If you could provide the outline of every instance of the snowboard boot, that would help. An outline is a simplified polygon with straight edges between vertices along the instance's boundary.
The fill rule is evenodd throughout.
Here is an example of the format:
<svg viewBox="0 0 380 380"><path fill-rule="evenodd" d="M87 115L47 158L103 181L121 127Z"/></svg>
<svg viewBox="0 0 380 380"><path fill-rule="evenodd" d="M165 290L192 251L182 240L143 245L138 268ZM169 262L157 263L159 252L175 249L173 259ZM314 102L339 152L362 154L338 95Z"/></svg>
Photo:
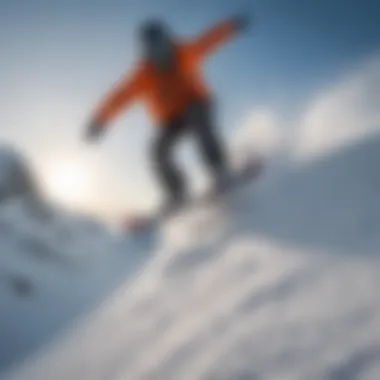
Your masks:
<svg viewBox="0 0 380 380"><path fill-rule="evenodd" d="M218 171L215 176L214 179L213 188L213 192L215 195L222 194L226 191L227 191L232 181L232 173L227 169L223 169L225 170Z"/></svg>
<svg viewBox="0 0 380 380"><path fill-rule="evenodd" d="M185 204L188 198L183 194L179 195L178 195L170 197L164 203L161 207L159 213L161 217L166 218L167 218L174 215L175 213L179 211L181 207Z"/></svg>

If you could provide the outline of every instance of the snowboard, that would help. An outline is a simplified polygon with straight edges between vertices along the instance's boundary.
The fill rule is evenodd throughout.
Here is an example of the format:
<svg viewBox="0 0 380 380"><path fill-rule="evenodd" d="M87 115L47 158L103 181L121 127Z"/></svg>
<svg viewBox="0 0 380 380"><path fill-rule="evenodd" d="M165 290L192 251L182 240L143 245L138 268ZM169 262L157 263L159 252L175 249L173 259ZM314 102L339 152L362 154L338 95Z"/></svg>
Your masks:
<svg viewBox="0 0 380 380"><path fill-rule="evenodd" d="M146 215L133 214L124 218L122 222L122 231L128 235L138 235L156 228L157 227L166 220L176 215L182 211L194 207L205 205L220 199L225 195L233 191L237 188L258 178L262 172L264 166L262 161L258 159L253 159L248 161L239 168L233 170L228 182L223 188L217 188L211 187L200 193L189 197L188 201L184 202L181 206L176 209L174 213L166 215L161 215L159 212Z"/></svg>

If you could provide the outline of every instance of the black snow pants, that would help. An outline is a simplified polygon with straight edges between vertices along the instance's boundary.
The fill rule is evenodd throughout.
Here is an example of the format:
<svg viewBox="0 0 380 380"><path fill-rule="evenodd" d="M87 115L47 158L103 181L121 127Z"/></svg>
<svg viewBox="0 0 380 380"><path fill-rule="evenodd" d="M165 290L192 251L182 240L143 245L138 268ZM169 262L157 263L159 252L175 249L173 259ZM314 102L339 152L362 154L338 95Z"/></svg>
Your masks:
<svg viewBox="0 0 380 380"><path fill-rule="evenodd" d="M227 166L224 148L221 142L215 132L215 127L212 112L212 106L211 102L202 101L192 103L185 112L179 115L160 128L153 145L153 159L154 165L158 179L166 197L166 203L176 203L181 202L187 197L186 185L183 173L178 166L174 156L174 149L182 136L187 135L192 135L195 140L200 151L201 157L210 171L216 183L227 174Z"/></svg>

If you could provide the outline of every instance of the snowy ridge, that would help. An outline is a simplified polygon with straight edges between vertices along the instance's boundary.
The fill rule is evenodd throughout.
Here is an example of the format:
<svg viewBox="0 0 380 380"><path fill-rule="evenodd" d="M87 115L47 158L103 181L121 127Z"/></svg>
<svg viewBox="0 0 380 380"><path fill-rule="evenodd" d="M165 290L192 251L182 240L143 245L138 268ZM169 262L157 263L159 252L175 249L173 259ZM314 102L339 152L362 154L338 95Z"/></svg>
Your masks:
<svg viewBox="0 0 380 380"><path fill-rule="evenodd" d="M269 178L260 184L243 190L222 207L213 207L189 214L167 226L163 239L139 276L121 288L95 312L75 327L70 334L6 379L184 379L329 379L377 379L380 373L380 296L377 291L380 285L380 266L378 253L380 230L380 211L378 201L380 177L377 168L380 157L380 138L375 137L346 147L310 163L293 167L279 180Z"/></svg>
<svg viewBox="0 0 380 380"><path fill-rule="evenodd" d="M44 201L30 181L32 177L26 163L15 150L7 146L0 149L1 173L0 191L2 195L0 205L0 374L19 364L23 359L50 342L60 337L77 319L93 310L113 289L126 279L128 273L134 273L139 263L138 257L133 261L120 253L131 251L129 247L100 223L86 217L66 212Z"/></svg>

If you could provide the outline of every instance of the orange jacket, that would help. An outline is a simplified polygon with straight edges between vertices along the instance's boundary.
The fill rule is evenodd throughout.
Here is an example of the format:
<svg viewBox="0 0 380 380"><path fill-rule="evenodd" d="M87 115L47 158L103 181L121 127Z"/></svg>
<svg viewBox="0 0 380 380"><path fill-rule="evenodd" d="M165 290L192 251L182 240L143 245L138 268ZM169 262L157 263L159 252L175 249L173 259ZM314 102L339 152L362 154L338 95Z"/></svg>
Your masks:
<svg viewBox="0 0 380 380"><path fill-rule="evenodd" d="M156 124L163 125L169 120L180 113L195 99L205 99L209 98L209 92L200 74L200 65L207 56L232 37L238 31L234 22L226 20L216 25L194 40L186 43L176 43L177 59L177 70L166 73L159 72L147 62L141 62L135 69L132 74L124 78L120 82L101 103L95 112L94 121L101 125L105 125L114 119L134 101L138 99L145 102Z"/></svg>

